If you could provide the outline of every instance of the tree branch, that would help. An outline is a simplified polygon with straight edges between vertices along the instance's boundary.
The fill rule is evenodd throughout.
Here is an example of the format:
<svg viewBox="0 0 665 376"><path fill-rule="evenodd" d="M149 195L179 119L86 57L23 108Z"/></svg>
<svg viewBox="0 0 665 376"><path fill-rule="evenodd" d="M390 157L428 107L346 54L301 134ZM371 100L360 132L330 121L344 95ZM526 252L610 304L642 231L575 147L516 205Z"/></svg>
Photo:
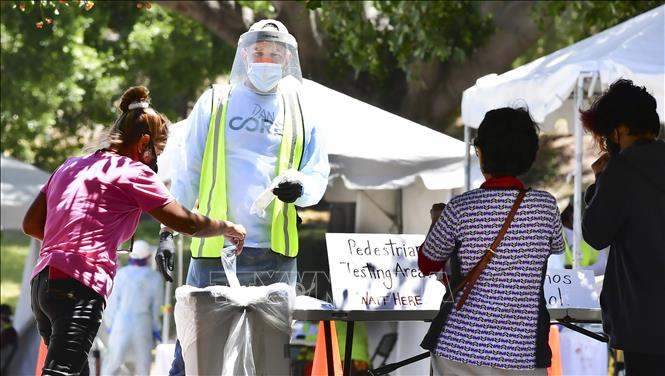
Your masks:
<svg viewBox="0 0 665 376"><path fill-rule="evenodd" d="M290 1L274 1L273 4L278 13L276 19L280 20L297 40L299 47L299 54L301 66L304 76L315 79L322 76L327 58L322 52L323 40L315 34L318 27L315 13L308 10L304 2ZM158 4L187 16L199 22L209 30L230 45L235 46L240 35L246 31L250 25L246 25L243 21L242 7L233 1L157 1ZM255 20L246 20L251 23Z"/></svg>
<svg viewBox="0 0 665 376"><path fill-rule="evenodd" d="M243 20L242 7L236 3L231 1L157 1L158 5L168 8L193 19L199 22L209 30L230 45L234 46L237 44L239 36L248 29Z"/></svg>

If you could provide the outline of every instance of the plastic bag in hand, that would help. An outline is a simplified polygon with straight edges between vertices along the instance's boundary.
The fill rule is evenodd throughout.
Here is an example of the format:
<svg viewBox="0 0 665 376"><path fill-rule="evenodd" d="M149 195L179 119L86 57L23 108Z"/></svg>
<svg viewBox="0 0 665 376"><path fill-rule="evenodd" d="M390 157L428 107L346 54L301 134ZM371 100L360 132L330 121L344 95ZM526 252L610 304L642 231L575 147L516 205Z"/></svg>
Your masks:
<svg viewBox="0 0 665 376"><path fill-rule="evenodd" d="M221 261L230 287L236 287L240 286L239 280L236 273L236 253L235 255L236 246L232 245L227 247L226 247L221 250Z"/></svg>
<svg viewBox="0 0 665 376"><path fill-rule="evenodd" d="M265 210L276 197L273 191L280 183L287 182L300 183L302 186L301 173L293 169L289 169L273 179L270 185L259 195L250 208L250 214L256 215L264 219L266 213Z"/></svg>

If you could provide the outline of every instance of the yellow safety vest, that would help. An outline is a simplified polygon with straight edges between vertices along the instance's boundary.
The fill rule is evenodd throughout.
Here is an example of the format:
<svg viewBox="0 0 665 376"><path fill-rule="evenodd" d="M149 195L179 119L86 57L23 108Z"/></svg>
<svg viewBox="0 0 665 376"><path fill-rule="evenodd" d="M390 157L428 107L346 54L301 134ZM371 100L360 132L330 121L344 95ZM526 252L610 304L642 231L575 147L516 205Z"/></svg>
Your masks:
<svg viewBox="0 0 665 376"><path fill-rule="evenodd" d="M582 238L581 247L581 254L582 258L580 261L580 266L585 267L592 265L596 262L598 255L598 251L593 248L587 243ZM566 265L572 266L573 262L572 249L569 244L566 234L564 229L563 237L565 243L566 261Z"/></svg>
<svg viewBox="0 0 665 376"><path fill-rule="evenodd" d="M198 212L208 217L220 220L227 220L228 216L225 139L226 114L230 88L226 88L219 93L213 88L213 106L201 168L198 202ZM276 169L276 177L290 168L298 170L301 162L304 149L304 124L297 92L277 90L284 106L284 126ZM266 211L271 212L271 249L278 254L290 257L296 257L299 249L296 208L294 204L288 204L276 199ZM206 238L193 238L191 244L192 258L220 258L220 252L224 245L224 236Z"/></svg>

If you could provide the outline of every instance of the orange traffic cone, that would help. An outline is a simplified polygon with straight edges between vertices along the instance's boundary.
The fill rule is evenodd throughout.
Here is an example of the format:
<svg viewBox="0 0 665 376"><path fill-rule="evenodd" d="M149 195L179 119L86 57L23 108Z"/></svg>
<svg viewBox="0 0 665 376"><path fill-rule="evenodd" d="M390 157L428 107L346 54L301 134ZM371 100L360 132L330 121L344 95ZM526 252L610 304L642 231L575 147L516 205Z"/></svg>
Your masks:
<svg viewBox="0 0 665 376"><path fill-rule="evenodd" d="M560 342L559 331L558 326L554 325L550 326L549 340L549 344L552 354L551 361L551 365L548 369L548 376L562 376L562 369L560 349Z"/></svg>
<svg viewBox="0 0 665 376"><path fill-rule="evenodd" d="M47 355L47 347L44 342L43 339L40 339L40 343L37 361L36 364L35 375L38 376L42 375L42 369L44 365L45 359Z"/></svg>
<svg viewBox="0 0 665 376"><path fill-rule="evenodd" d="M320 321L313 363L311 376L328 376L327 357L325 335L324 322ZM331 340L333 357L334 373L335 376L341 376L343 373L337 338L334 320L330 322L331 330Z"/></svg>

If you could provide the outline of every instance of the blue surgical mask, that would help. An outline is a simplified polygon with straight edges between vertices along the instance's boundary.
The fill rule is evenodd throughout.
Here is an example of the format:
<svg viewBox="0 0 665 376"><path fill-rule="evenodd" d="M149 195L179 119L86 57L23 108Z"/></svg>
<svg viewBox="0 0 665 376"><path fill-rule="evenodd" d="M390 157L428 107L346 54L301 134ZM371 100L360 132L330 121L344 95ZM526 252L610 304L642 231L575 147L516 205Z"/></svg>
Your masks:
<svg viewBox="0 0 665 376"><path fill-rule="evenodd" d="M249 80L256 89L262 92L270 92L278 83L282 77L282 64L266 63L251 63L247 73Z"/></svg>

